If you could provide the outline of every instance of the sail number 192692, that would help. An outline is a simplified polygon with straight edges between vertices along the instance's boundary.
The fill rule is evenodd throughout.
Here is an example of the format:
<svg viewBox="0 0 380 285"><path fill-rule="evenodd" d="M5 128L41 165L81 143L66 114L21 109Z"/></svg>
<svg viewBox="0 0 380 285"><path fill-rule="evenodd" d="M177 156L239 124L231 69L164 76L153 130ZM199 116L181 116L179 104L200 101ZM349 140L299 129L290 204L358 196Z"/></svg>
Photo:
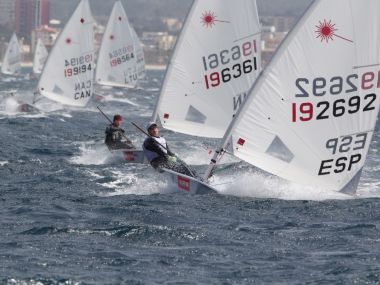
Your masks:
<svg viewBox="0 0 380 285"><path fill-rule="evenodd" d="M302 102L292 103L291 116L293 122L305 122L313 120L322 120L340 117L353 114L360 112L366 112L374 110L376 105L377 94L372 92L359 96L354 92L372 90L375 88L380 88L380 70L377 74L370 72L366 72L360 77L356 74L351 74L345 78L338 76L333 77L328 80L326 78L320 77L310 80L306 78L300 78L296 79L295 84L298 91L295 95L295 98L307 100ZM318 102L310 102L305 98L321 98L322 100ZM341 96L336 99L332 97L339 95L348 95L343 98ZM330 96L325 100L322 99Z"/></svg>

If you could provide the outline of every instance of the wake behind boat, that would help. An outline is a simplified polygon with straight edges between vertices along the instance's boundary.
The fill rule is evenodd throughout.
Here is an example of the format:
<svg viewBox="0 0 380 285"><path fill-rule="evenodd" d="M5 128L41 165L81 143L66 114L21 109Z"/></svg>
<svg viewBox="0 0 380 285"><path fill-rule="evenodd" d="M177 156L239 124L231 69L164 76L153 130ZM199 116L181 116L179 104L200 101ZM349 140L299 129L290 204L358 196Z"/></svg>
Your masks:
<svg viewBox="0 0 380 285"><path fill-rule="evenodd" d="M20 99L17 96L17 91L19 90L10 90L6 91L0 92L0 103L2 107L2 108L5 112L14 114L15 113L38 113L39 111L35 106L31 104L25 103Z"/></svg>

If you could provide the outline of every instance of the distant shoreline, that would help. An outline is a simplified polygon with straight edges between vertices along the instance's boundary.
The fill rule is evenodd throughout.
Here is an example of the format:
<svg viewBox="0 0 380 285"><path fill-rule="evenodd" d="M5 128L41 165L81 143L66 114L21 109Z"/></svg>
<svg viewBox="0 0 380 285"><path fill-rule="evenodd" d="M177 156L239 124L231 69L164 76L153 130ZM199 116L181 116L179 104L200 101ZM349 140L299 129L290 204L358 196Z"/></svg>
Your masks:
<svg viewBox="0 0 380 285"><path fill-rule="evenodd" d="M160 65L150 64L146 64L146 69L149 70L164 70L166 69L166 65ZM22 62L21 65L23 67L31 67L33 66L33 62Z"/></svg>
<svg viewBox="0 0 380 285"><path fill-rule="evenodd" d="M166 69L166 65L157 65L147 64L146 67L146 69L151 70L164 70Z"/></svg>
<svg viewBox="0 0 380 285"><path fill-rule="evenodd" d="M32 67L33 66L33 62L22 62L21 65L23 67Z"/></svg>

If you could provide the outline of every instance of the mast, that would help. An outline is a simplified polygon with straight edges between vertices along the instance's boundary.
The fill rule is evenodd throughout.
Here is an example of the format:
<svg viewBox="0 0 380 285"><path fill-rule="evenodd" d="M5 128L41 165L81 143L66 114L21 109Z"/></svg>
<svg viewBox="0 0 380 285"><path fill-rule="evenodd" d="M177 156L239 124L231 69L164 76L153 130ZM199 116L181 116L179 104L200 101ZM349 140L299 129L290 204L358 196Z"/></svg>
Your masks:
<svg viewBox="0 0 380 285"><path fill-rule="evenodd" d="M314 0L308 7L301 18L297 22L292 30L292 32L287 34L287 35L273 55L271 60L268 64L267 67L262 70L258 77L249 90L248 95L243 105L238 111L230 123L222 139L222 143L215 151L213 156L210 161L208 168L207 168L203 177L204 181L208 180L214 168L217 164L221 156L229 143L234 127L239 121L241 116L245 111L248 107L252 99L255 94L253 93L255 89L259 89L266 77L265 73L267 69L271 68L271 67L277 59L277 58L281 56L282 51L287 47L289 43L292 39L292 34L296 32L296 30L300 29L302 24L306 19L306 15L310 14L313 6L317 5L318 0Z"/></svg>
<svg viewBox="0 0 380 285"><path fill-rule="evenodd" d="M184 20L185 25L182 28L179 36L174 46L173 51L168 62L168 64L165 71L163 83L161 85L160 92L155 105L151 120L157 123L161 123L162 122L157 122L158 110L160 106L161 100L161 95L162 91L166 85L167 83L167 78L170 74L169 75L170 66L172 63L172 59L177 53L177 47L183 36L189 24L187 20L193 12L194 6L195 8L195 3L199 1L200 0L193 0L193 1L189 10Z"/></svg>

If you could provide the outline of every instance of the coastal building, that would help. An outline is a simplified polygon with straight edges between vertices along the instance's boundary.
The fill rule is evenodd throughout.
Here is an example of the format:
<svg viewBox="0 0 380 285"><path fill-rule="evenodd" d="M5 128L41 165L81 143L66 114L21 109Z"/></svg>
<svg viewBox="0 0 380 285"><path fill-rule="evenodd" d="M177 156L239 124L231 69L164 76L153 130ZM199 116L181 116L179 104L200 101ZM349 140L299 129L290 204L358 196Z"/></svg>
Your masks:
<svg viewBox="0 0 380 285"><path fill-rule="evenodd" d="M49 21L49 0L0 0L0 24L16 32L19 37L29 38L33 29L42 25L47 25Z"/></svg>

